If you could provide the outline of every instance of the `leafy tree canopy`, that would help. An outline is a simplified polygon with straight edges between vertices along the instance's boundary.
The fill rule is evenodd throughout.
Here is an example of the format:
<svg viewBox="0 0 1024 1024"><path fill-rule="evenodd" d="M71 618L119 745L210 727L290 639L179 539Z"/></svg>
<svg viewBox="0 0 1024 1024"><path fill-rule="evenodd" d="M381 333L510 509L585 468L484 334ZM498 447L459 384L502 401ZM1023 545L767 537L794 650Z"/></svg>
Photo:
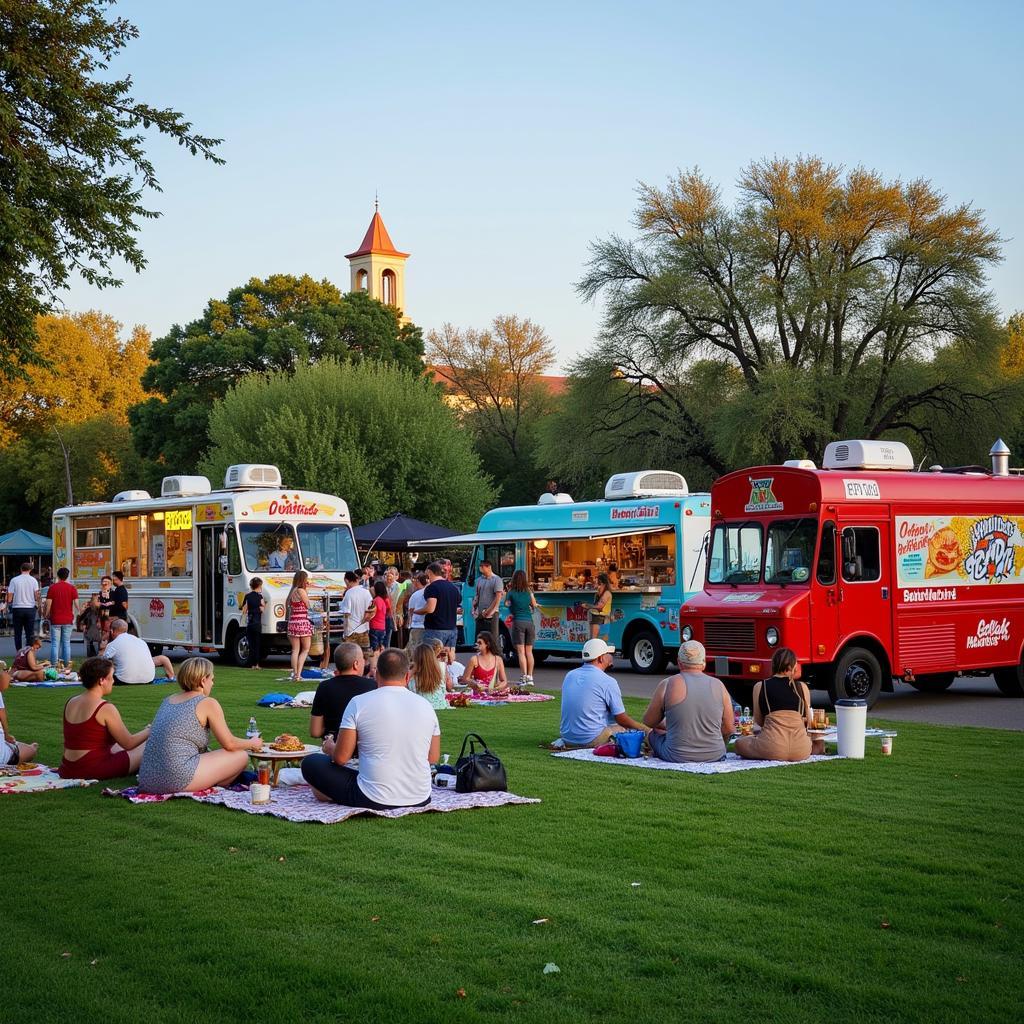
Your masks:
<svg viewBox="0 0 1024 1024"><path fill-rule="evenodd" d="M130 415L136 445L141 453L178 473L193 468L207 443L207 423L212 403L227 393L229 387L248 374L295 370L324 359L385 361L414 372L422 370L423 335L417 326L402 323L398 311L359 292L343 295L330 281L280 274L233 289L224 300L210 300L202 317L184 328L177 326L151 346L152 363L143 376L144 387L154 396L133 408Z"/></svg>
<svg viewBox="0 0 1024 1024"><path fill-rule="evenodd" d="M337 494L348 502L354 523L370 522L396 510L455 529L469 529L494 502L494 489L483 474L469 438L431 381L406 369L373 362L350 363L330 359L314 365L302 364L292 374L283 372L245 377L212 407L210 434L215 442L200 464L200 470L215 482L221 480L228 465L247 462L268 462L279 466L285 484Z"/></svg>
<svg viewBox="0 0 1024 1024"><path fill-rule="evenodd" d="M146 264L135 237L140 219L159 216L142 203L145 190L160 191L155 170L145 154L143 131L155 128L195 154L222 164L213 151L220 141L196 134L180 112L139 102L131 95L132 80L107 75L112 59L139 33L126 19L108 17L109 0L0 0L0 340L0 370L6 374L36 360L34 327L37 315L47 310L74 270L97 287L121 285L110 264L119 258L138 271Z"/></svg>
<svg viewBox="0 0 1024 1024"><path fill-rule="evenodd" d="M934 452L942 449L933 425L942 419L969 417L1009 399L1000 381L959 373L965 362L986 363L1004 336L985 282L988 269L1001 258L999 236L969 204L952 205L928 181L888 181L860 167L848 172L813 157L753 162L740 177L738 203L727 208L717 187L696 170L680 173L664 190L641 185L635 242L614 237L594 245L589 269L578 287L584 297L606 299L603 336L587 361L590 367L611 367L618 378L634 385L632 401L620 403L597 429L629 432L654 404L671 420L679 457L696 457L711 469L807 455L818 459L827 441L837 437L915 436ZM717 379L693 379L701 365L718 367Z"/></svg>

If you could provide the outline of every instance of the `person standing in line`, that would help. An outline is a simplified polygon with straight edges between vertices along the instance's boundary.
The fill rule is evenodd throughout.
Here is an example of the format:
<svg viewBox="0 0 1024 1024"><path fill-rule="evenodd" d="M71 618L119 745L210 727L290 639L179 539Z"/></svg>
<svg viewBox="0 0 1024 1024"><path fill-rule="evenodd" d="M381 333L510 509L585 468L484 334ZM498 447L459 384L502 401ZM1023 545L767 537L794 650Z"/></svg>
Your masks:
<svg viewBox="0 0 1024 1024"><path fill-rule="evenodd" d="M426 574L428 583L424 591L424 627L423 642L429 642L433 639L438 639L454 658L455 649L457 641L457 614L461 596L459 588L442 577L442 565L436 561L427 565Z"/></svg>
<svg viewBox="0 0 1024 1024"><path fill-rule="evenodd" d="M386 618L384 648L392 646L392 637L397 629L396 604L398 596L397 570L390 565L385 572L383 581L387 589L388 611ZM396 647L401 646L396 643Z"/></svg>
<svg viewBox="0 0 1024 1024"><path fill-rule="evenodd" d="M79 616L77 625L85 640L86 648L86 657L98 657L99 646L103 639L102 614L99 595L93 594Z"/></svg>
<svg viewBox="0 0 1024 1024"><path fill-rule="evenodd" d="M291 680L300 680L311 643L313 629L309 615L309 600L306 588L309 574L302 570L295 572L292 586L286 599L287 619L287 633L291 647Z"/></svg>
<svg viewBox="0 0 1024 1024"><path fill-rule="evenodd" d="M68 582L69 571L65 566L57 570L58 580L49 587L43 606L43 618L49 620L51 640L50 661L58 666L62 664L69 668L71 664L71 634L80 611L78 589Z"/></svg>
<svg viewBox="0 0 1024 1024"><path fill-rule="evenodd" d="M369 622L369 631L371 656L378 654L386 648L387 626L387 621L390 610L390 604L387 585L383 580L377 580L373 585L371 602L372 616Z"/></svg>
<svg viewBox="0 0 1024 1024"><path fill-rule="evenodd" d="M128 626L128 631L133 635L137 635L137 631L132 624L129 618L128 611L129 592L124 583L124 574L120 571L116 570L112 573L113 585L111 596L113 602L110 612L110 617L112 622L117 619L123 620Z"/></svg>
<svg viewBox="0 0 1024 1024"><path fill-rule="evenodd" d="M12 579L8 589L11 614L13 625L15 651L20 650L24 644L29 644L36 631L36 616L40 606L40 592L39 583L32 574L32 563L27 561L21 564L20 574Z"/></svg>
<svg viewBox="0 0 1024 1024"><path fill-rule="evenodd" d="M483 560L479 565L479 574L475 582L474 595L471 607L471 611L475 621L476 637L485 631L490 633L496 649L500 650L499 628L498 624L500 603L504 592L504 584L501 576L494 573L492 563L488 560Z"/></svg>
<svg viewBox="0 0 1024 1024"><path fill-rule="evenodd" d="M345 641L357 644L363 651L365 655L369 653L369 620L372 616L372 596L367 588L363 587L360 574L348 570L345 574L346 590L340 606L340 611L343 617L343 636Z"/></svg>
<svg viewBox="0 0 1024 1024"><path fill-rule="evenodd" d="M598 585L594 602L590 607L590 627L591 639L598 638L600 631L610 620L612 600L612 594L609 576L601 572L598 576Z"/></svg>
<svg viewBox="0 0 1024 1024"><path fill-rule="evenodd" d="M424 626L424 608L426 601L424 590L428 582L425 573L420 573L411 578L405 599L405 613L409 626L408 632L407 653L412 654L423 640Z"/></svg>
<svg viewBox="0 0 1024 1024"><path fill-rule="evenodd" d="M105 575L101 578L99 596L99 603L101 612L105 612L108 620L112 617L112 610L114 606L112 577L109 575Z"/></svg>
<svg viewBox="0 0 1024 1024"><path fill-rule="evenodd" d="M533 686L533 670L534 666L533 647L535 642L536 630L533 614L538 607L535 597L528 584L525 571L517 570L512 577L510 588L504 603L510 609L512 616L512 641L518 656L522 685Z"/></svg>
<svg viewBox="0 0 1024 1024"><path fill-rule="evenodd" d="M408 599L413 589L410 572L401 569L398 576L397 589L397 598L395 602L395 615L398 632L396 646L401 649L405 649L408 643L409 633L409 614L407 608Z"/></svg>
<svg viewBox="0 0 1024 1024"><path fill-rule="evenodd" d="M266 605L262 592L263 580L258 577L253 577L249 582L250 590L244 598L244 605L246 613L246 633L251 659L250 670L260 670L260 665L262 633L262 618Z"/></svg>

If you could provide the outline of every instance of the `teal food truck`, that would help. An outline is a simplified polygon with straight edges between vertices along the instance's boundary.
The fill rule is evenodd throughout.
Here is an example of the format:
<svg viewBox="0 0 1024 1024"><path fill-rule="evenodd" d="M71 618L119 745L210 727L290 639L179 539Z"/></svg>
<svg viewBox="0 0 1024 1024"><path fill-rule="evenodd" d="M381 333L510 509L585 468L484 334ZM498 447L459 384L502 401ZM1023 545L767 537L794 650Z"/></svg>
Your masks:
<svg viewBox="0 0 1024 1024"><path fill-rule="evenodd" d="M410 541L410 547L473 545L473 550L463 588L464 639L471 644L476 637L471 605L479 563L487 559L508 587L514 571L524 569L539 606L534 654L538 663L551 654L578 657L582 645L590 636L589 607L594 601L598 574L608 573L613 587L610 620L599 634L630 660L635 671L658 673L679 646L679 613L682 603L703 587L704 543L710 525L710 495L689 493L684 477L672 471L643 471L615 475L606 484L604 501L575 502L565 494L544 494L537 505L497 508L484 514L475 533L446 538L432 545ZM505 653L515 659L507 620L508 608L501 604L501 638Z"/></svg>

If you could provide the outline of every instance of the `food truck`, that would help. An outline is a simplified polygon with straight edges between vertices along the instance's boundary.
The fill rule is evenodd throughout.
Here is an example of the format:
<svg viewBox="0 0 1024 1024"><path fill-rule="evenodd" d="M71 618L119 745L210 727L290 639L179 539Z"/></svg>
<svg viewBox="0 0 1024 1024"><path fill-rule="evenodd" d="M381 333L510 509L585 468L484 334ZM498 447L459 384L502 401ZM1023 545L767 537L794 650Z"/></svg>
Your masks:
<svg viewBox="0 0 1024 1024"><path fill-rule="evenodd" d="M1007 695L1024 695L1021 661L1024 638L1024 480L1008 470L1009 449L999 441L992 451L992 471L976 466L918 472L905 444L873 441L842 441L828 444L821 469L806 461L749 469L722 476L711 488L712 521L704 587L681 611L680 636L700 640L708 651L709 671L727 681L751 683L769 676L773 650L781 646L794 649L809 685L827 690L832 699L863 698L870 704L897 679L929 693L947 689L958 674L994 675L1000 690Z"/></svg>
<svg viewBox="0 0 1024 1024"><path fill-rule="evenodd" d="M284 603L296 570L304 569L311 575L308 588L314 608L319 601L335 632L341 629L339 606L344 587L344 572L359 567L347 504L336 496L283 487L277 466L247 464L228 467L223 489L214 491L206 476L164 477L159 499L142 490L123 491L106 503L93 503L56 509L51 518L55 568L67 567L84 605L100 588L101 577L121 569L129 595L129 623L155 653L166 646L206 651L219 650L241 666L252 663L241 606L253 575L264 580L263 653L288 648Z"/></svg>
<svg viewBox="0 0 1024 1024"><path fill-rule="evenodd" d="M475 627L471 607L479 563L487 559L508 588L514 571L524 569L539 606L534 654L538 662L550 655L579 656L581 645L590 638L589 605L594 602L598 574L608 573L613 586L610 621L600 635L625 655L639 672L659 672L678 647L678 618L680 605L702 581L704 542L709 523L709 494L690 494L684 477L664 470L617 474L607 482L604 501L575 502L566 494L545 494L537 505L497 508L483 515L476 533L446 538L435 543L409 542L412 547L473 545L464 587L462 608L466 643L475 641ZM501 641L508 660L514 661L505 605L500 606Z"/></svg>

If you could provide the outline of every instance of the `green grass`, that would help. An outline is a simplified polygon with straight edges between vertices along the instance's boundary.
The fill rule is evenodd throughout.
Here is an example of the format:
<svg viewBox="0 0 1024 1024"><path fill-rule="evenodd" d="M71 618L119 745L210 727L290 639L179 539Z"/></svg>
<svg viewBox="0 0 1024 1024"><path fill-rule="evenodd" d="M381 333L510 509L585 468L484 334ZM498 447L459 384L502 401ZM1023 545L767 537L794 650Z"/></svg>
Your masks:
<svg viewBox="0 0 1024 1024"><path fill-rule="evenodd" d="M180 800L146 807L101 797L100 787L0 799L5 854L0 902L7 934L0 973L0 1018L5 1021L244 1022L545 1020L865 1022L1016 1021L1023 1000L1021 734L900 724L893 758L882 758L870 740L867 760L707 777L587 765L553 759L536 745L557 732L558 702L540 705L452 711L442 716L443 749L455 754L464 731L477 730L505 760L514 792L543 798L543 804L394 820L358 819L336 826L300 825ZM40 760L59 760L60 708L71 691L13 689L6 697L15 734L41 741ZM236 731L242 731L258 694L276 688L274 674L219 669L216 691ZM167 688L118 688L114 696L130 729L145 724ZM305 711L255 711L264 732L305 732ZM635 715L644 702L626 700Z"/></svg>

